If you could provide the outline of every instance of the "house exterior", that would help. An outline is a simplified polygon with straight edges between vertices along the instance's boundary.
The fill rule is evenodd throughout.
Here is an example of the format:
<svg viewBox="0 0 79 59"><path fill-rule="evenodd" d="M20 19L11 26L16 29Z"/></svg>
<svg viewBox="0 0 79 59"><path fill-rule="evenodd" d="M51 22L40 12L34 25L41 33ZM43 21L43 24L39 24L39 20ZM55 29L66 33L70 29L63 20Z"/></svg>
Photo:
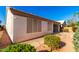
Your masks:
<svg viewBox="0 0 79 59"><path fill-rule="evenodd" d="M60 29L61 27L60 31L62 32L64 27L67 25L65 20L59 20L61 21L57 21L61 24Z"/></svg>
<svg viewBox="0 0 79 59"><path fill-rule="evenodd" d="M47 19L37 16L27 13L17 10L14 9L9 7L6 7L6 30L12 42L14 43L23 41L35 38L42 36L46 34L58 32L60 32L60 23L58 22Z"/></svg>

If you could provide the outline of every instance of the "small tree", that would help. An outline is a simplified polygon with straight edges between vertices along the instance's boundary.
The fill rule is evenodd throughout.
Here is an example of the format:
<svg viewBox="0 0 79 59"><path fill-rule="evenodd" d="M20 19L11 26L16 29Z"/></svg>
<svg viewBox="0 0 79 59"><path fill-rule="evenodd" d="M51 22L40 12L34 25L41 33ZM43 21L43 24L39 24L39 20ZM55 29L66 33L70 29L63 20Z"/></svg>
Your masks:
<svg viewBox="0 0 79 59"><path fill-rule="evenodd" d="M61 39L57 36L52 35L48 35L44 37L44 44L48 45L51 49L51 51L55 49L59 48L60 44L59 46L60 40Z"/></svg>
<svg viewBox="0 0 79 59"><path fill-rule="evenodd" d="M79 52L79 28L78 28L75 33L73 37L73 42L75 50Z"/></svg>

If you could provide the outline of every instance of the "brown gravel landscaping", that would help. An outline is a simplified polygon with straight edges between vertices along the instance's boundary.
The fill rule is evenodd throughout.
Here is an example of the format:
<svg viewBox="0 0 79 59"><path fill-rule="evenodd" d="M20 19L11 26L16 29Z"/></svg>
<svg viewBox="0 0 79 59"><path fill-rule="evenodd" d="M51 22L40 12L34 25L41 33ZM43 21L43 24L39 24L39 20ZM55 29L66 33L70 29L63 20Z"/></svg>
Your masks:
<svg viewBox="0 0 79 59"><path fill-rule="evenodd" d="M2 31L0 31L0 48L4 48L11 44L11 42L9 36L8 36L6 31L4 30Z"/></svg>
<svg viewBox="0 0 79 59"><path fill-rule="evenodd" d="M58 51L63 52L74 52L73 43L72 42L73 36L73 32L64 32L57 35L60 36L61 40L62 41L66 43L66 45Z"/></svg>
<svg viewBox="0 0 79 59"><path fill-rule="evenodd" d="M60 49L56 50L56 52L74 52L73 43L72 42L73 36L73 32L62 32L60 33L54 34L60 37L62 42L66 43L65 44L65 46L64 46ZM21 44L26 43L33 45L37 50L37 51L41 51L46 50L50 51L50 48L44 44L44 38L43 37L39 37L41 38L33 39L28 41L22 42L23 43ZM6 34L4 34L4 38L3 36L4 40L1 40L0 44L0 48L2 48L11 43L9 39L8 41ZM0 38L1 38L4 32L2 30L0 33ZM5 40L5 38L6 38L6 39Z"/></svg>
<svg viewBox="0 0 79 59"><path fill-rule="evenodd" d="M59 52L74 52L73 43L72 42L73 32L63 32L61 33L55 34L61 38L61 41L65 43L65 46L58 50L56 51ZM49 48L45 45L44 44L44 38L42 37L40 38L34 39L29 41L21 42L23 43L27 43L32 45L36 47L35 48L38 50L36 51L45 50L50 50L50 48Z"/></svg>

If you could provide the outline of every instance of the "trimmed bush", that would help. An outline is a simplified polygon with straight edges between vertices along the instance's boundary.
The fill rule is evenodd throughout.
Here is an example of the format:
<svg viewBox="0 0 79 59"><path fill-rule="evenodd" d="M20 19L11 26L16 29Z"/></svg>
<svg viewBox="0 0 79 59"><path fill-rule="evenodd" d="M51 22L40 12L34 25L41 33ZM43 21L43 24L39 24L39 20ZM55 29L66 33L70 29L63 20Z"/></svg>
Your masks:
<svg viewBox="0 0 79 59"><path fill-rule="evenodd" d="M76 51L78 51L79 53L79 28L78 28L75 33L73 37L73 42L75 50Z"/></svg>
<svg viewBox="0 0 79 59"><path fill-rule="evenodd" d="M13 44L11 45L10 45L7 47L1 50L3 52L35 52L36 50L34 47L29 44Z"/></svg>
<svg viewBox="0 0 79 59"><path fill-rule="evenodd" d="M47 46L51 48L51 51L55 49L58 49L60 45L59 46L60 42L60 37L53 35L46 35L44 38L44 44L49 45Z"/></svg>
<svg viewBox="0 0 79 59"><path fill-rule="evenodd" d="M68 28L64 28L63 31L64 32L69 32L69 29Z"/></svg>
<svg viewBox="0 0 79 59"><path fill-rule="evenodd" d="M72 27L72 31L75 32L77 29L77 27Z"/></svg>

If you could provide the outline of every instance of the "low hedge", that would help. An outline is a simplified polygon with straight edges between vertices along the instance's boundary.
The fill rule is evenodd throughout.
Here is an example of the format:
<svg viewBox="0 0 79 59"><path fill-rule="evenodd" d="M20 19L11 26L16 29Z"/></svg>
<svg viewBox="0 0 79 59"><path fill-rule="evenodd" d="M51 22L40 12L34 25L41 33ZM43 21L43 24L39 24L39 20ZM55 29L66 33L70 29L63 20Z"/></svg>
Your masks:
<svg viewBox="0 0 79 59"><path fill-rule="evenodd" d="M53 35L46 35L44 38L44 44L48 45L51 49L51 52L54 48L55 49L59 48L60 44L60 37Z"/></svg>
<svg viewBox="0 0 79 59"><path fill-rule="evenodd" d="M13 44L11 45L10 45L7 47L1 50L3 52L35 52L36 50L34 47L29 44Z"/></svg>
<svg viewBox="0 0 79 59"><path fill-rule="evenodd" d="M69 29L68 28L64 28L63 31L64 32L69 32Z"/></svg>
<svg viewBox="0 0 79 59"><path fill-rule="evenodd" d="M78 27L72 27L72 31L75 32L76 32L77 28Z"/></svg>
<svg viewBox="0 0 79 59"><path fill-rule="evenodd" d="M79 28L78 28L73 36L73 41L74 47L76 52L79 52Z"/></svg>

